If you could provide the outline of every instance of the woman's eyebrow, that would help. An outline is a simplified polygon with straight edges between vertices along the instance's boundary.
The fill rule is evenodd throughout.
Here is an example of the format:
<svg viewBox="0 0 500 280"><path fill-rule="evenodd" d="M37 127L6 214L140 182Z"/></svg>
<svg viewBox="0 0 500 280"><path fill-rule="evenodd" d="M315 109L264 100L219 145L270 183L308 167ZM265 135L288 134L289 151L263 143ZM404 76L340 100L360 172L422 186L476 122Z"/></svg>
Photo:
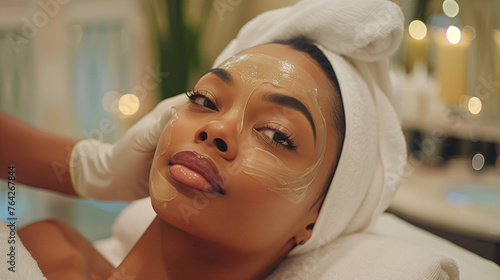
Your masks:
<svg viewBox="0 0 500 280"><path fill-rule="evenodd" d="M230 85L234 84L233 83L233 78L231 74L226 70L221 68L215 68L208 70L204 75L211 73L212 73L218 76L221 80Z"/></svg>
<svg viewBox="0 0 500 280"><path fill-rule="evenodd" d="M267 102L273 103L279 105L296 110L303 114L309 122L312 128L313 132L314 139L316 140L316 134L315 125L311 114L305 105L297 99L293 97L281 94L279 93L269 92L262 95L261 99Z"/></svg>

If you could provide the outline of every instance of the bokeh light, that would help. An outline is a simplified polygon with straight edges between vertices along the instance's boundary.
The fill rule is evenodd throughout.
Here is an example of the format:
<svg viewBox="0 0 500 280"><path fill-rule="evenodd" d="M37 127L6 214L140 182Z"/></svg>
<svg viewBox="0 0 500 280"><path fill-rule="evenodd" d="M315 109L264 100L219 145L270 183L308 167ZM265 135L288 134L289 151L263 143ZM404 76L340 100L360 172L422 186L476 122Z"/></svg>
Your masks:
<svg viewBox="0 0 500 280"><path fill-rule="evenodd" d="M444 11L445 15L451 18L456 17L459 12L459 6L457 2L453 0L445 0L442 5L443 13Z"/></svg>
<svg viewBox="0 0 500 280"><path fill-rule="evenodd" d="M120 112L121 113L126 116L130 116L134 114L139 110L140 104L139 98L136 95L132 94L126 94L122 96L121 96L118 102L118 108Z"/></svg>
<svg viewBox="0 0 500 280"><path fill-rule="evenodd" d="M484 166L485 162L485 160L484 156L480 153L476 153L473 157L471 162L473 169L477 171L481 170Z"/></svg>
<svg viewBox="0 0 500 280"><path fill-rule="evenodd" d="M463 27L462 32L463 38L468 40L471 41L475 39L476 37L476 33L475 29L471 26L469 25L467 25Z"/></svg>
<svg viewBox="0 0 500 280"><path fill-rule="evenodd" d="M446 31L446 37L449 42L453 44L457 44L460 42L461 38L461 32L459 28L455 26L449 26Z"/></svg>
<svg viewBox="0 0 500 280"><path fill-rule="evenodd" d="M481 100L477 97L471 97L468 102L468 110L473 114L479 114L482 108L482 104Z"/></svg>
<svg viewBox="0 0 500 280"><path fill-rule="evenodd" d="M419 20L413 20L409 25L409 26L408 30L411 37L417 40L421 40L421 39L425 38L425 37L427 33L427 29L426 24Z"/></svg>

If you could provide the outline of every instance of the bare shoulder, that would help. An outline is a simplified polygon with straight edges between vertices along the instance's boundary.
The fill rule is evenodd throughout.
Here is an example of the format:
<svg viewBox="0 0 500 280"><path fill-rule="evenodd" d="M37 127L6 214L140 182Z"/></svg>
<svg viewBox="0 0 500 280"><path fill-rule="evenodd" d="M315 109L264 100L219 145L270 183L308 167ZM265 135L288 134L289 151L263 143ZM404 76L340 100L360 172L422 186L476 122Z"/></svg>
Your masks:
<svg viewBox="0 0 500 280"><path fill-rule="evenodd" d="M47 279L106 279L111 274L114 269L111 264L98 253L87 239L76 230L67 224L58 221L50 220L37 222L27 226L18 231L18 235L24 245L36 261Z"/></svg>

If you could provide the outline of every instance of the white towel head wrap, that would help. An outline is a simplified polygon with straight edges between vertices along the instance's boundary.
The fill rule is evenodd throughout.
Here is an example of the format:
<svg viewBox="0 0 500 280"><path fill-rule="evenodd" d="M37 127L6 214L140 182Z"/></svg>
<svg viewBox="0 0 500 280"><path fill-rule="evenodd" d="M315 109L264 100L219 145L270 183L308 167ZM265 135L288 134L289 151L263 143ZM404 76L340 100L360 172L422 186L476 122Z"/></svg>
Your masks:
<svg viewBox="0 0 500 280"><path fill-rule="evenodd" d="M215 61L214 67L241 51L257 45L304 35L314 41L330 61L339 81L345 114L346 132L342 151L334 177L324 201L310 239L303 246L298 246L291 251L290 255L302 254L328 244L339 236L364 230L368 228L377 216L387 208L400 181L406 160L406 149L398 118L394 108L396 102L390 78L388 57L396 50L403 35L403 15L398 5L386 0L304 0L292 6L266 12L258 16L246 24Z"/></svg>

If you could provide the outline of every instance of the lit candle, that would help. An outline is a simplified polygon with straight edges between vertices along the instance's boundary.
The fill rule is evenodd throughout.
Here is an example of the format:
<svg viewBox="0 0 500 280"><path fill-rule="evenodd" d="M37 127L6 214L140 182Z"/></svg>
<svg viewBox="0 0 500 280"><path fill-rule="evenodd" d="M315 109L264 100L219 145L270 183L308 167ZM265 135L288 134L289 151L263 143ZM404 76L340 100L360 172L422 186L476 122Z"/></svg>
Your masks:
<svg viewBox="0 0 500 280"><path fill-rule="evenodd" d="M440 86L440 92L442 100L449 105L455 105L459 104L460 100L467 95L467 88L468 66L470 41L461 39L461 32L456 26L450 26L446 31L445 36L439 31L436 37L437 50L436 53L436 73Z"/></svg>
<svg viewBox="0 0 500 280"><path fill-rule="evenodd" d="M426 61L428 44L429 42L427 34L427 27L421 20L415 20L410 23L406 37L406 43L407 41L406 50L406 68L407 72L412 72L415 62L419 61L424 62Z"/></svg>

